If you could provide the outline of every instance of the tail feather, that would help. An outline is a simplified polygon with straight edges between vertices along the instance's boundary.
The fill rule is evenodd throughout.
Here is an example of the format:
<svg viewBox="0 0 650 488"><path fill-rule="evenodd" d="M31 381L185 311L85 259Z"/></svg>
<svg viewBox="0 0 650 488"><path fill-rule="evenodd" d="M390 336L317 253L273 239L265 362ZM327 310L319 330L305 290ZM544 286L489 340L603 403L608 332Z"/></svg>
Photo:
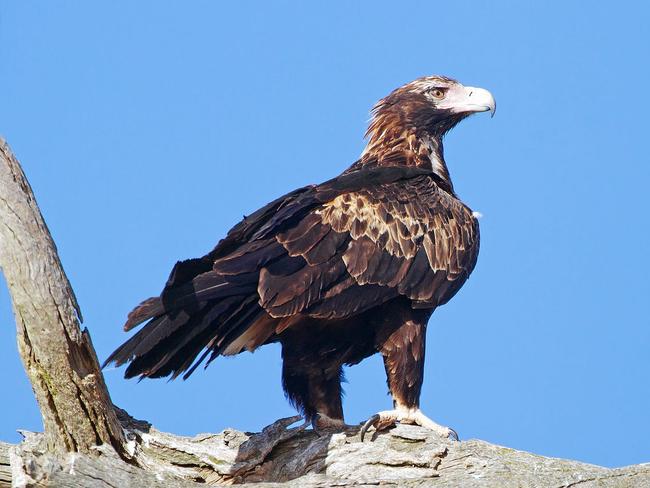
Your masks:
<svg viewBox="0 0 650 488"><path fill-rule="evenodd" d="M158 316L164 312L164 308L160 297L152 297L145 300L131 311L128 315L127 320L124 326L124 331L128 331L145 321L151 318Z"/></svg>
<svg viewBox="0 0 650 488"><path fill-rule="evenodd" d="M227 317L229 312L240 301L240 297L230 297L219 302L206 304L200 312L194 312L178 331L163 342L156 343L147 350L139 354L140 360L133 363L133 367L129 373L140 374L144 371L148 372L147 376L165 376L172 374L174 378L187 369L186 362L191 363L214 336L219 336L224 321L223 316Z"/></svg>
<svg viewBox="0 0 650 488"><path fill-rule="evenodd" d="M193 340L179 347L177 343L179 338L183 336L182 332L186 329L193 332L199 329L206 312L195 314L186 324L184 328L180 330L180 333L171 335L156 344L150 349L134 357L128 367L125 373L125 377L130 378L135 376L156 378L172 375L179 369L179 363L182 359L178 351L182 351L185 354L189 354L188 349L197 349L194 354L198 354L204 344L200 341L202 333L198 333ZM202 334L208 336L214 332L207 329L203 328Z"/></svg>
<svg viewBox="0 0 650 488"><path fill-rule="evenodd" d="M183 325L187 321L176 320L175 322L170 315L166 314L157 317L153 319L134 335L111 354L104 363L103 367L114 362L117 367L144 355L169 337L174 330ZM176 316L177 320L180 317Z"/></svg>
<svg viewBox="0 0 650 488"><path fill-rule="evenodd" d="M220 330L219 334L214 336L205 347L204 351L199 358L195 360L196 357L203 348L203 346L184 357L185 352L179 352L178 356L185 359L174 374L174 378L184 372L183 379L187 379L205 360L209 355L210 357L205 366L209 365L215 358L222 354L228 346L236 337L228 337L227 331L224 335ZM247 305L243 312L232 314L226 321L224 325L231 329L243 326L244 330L258 317L264 313L257 303Z"/></svg>
<svg viewBox="0 0 650 488"><path fill-rule="evenodd" d="M110 355L103 365L114 363L119 366L129 362L124 377L159 377L170 376L174 379L181 374L186 378L208 357L207 365L220 354L234 354L246 348L252 349L264 343L272 335L274 328L270 326L248 329L266 316L266 312L259 306L257 288L259 277L259 269L263 266L272 266L278 261L288 261L291 265L295 259L285 255L282 247L273 239L248 243L215 260L214 252L201 258L177 262L160 297L153 297L144 301L129 314L124 329L130 330L143 323L143 327Z"/></svg>
<svg viewBox="0 0 650 488"><path fill-rule="evenodd" d="M166 283L165 288L173 288L186 283L190 281L197 276L211 270L213 266L213 261L208 254L206 256L199 258L195 258L179 261L175 264Z"/></svg>
<svg viewBox="0 0 650 488"><path fill-rule="evenodd" d="M188 300L192 295L195 287L202 290L204 297L216 289L212 286L219 286L223 281L223 277L216 273L209 273L212 269L212 261L205 258L190 259L177 262L171 272L163 293L161 297L152 297L144 301L131 311L124 326L124 330L128 331L147 320L162 315L166 310L180 307L183 299Z"/></svg>
<svg viewBox="0 0 650 488"><path fill-rule="evenodd" d="M250 324L250 318L260 316L262 309L248 298L240 305L241 297L232 297L216 303L208 304L199 311L194 312L175 333L168 336L159 341L149 341L146 348L141 347L141 343L137 345L130 364L126 371L125 377L162 377L171 375L172 380L184 372L187 379L211 352L216 358L232 339L228 337L228 331ZM197 358L204 348L204 354Z"/></svg>
<svg viewBox="0 0 650 488"><path fill-rule="evenodd" d="M130 324L150 318L149 322L131 338L110 355L104 364L114 363L119 366L130 362L124 377L161 377L170 375L174 378L191 368L185 377L189 376L206 356L196 359L203 349L212 354L210 361L217 356L242 332L263 313L257 302L256 287L257 279L251 274L224 277L211 270L196 277L189 283L164 291L160 299L150 299L144 302L129 316ZM151 312L158 314L152 317L147 317Z"/></svg>
<svg viewBox="0 0 650 488"><path fill-rule="evenodd" d="M250 293L251 287L256 281L256 277L250 274L227 278L214 271L210 271L197 276L191 281L178 287L165 289L161 295L161 299L166 313L173 310L195 306L199 303L211 300Z"/></svg>
<svg viewBox="0 0 650 488"><path fill-rule="evenodd" d="M126 332L147 320L160 316L166 312L213 298L223 296L227 293L236 294L240 290L236 287L230 287L227 291L223 289L229 284L224 277L215 272L205 272L195 277L189 282L173 287L166 287L160 297L152 297L144 301L129 313L124 328Z"/></svg>
<svg viewBox="0 0 650 488"><path fill-rule="evenodd" d="M226 321L227 326L219 333L219 339L208 346L212 353L206 365L211 363L216 357L224 353L230 344L234 341L253 323L265 312L260 307L254 297L250 297L240 308L240 310L232 314L230 318Z"/></svg>

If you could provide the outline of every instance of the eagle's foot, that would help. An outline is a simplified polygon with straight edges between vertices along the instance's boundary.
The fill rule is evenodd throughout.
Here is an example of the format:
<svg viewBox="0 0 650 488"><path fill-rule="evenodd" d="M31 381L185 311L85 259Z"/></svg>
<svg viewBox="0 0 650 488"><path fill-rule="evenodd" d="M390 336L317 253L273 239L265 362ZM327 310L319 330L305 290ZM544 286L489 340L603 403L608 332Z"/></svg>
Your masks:
<svg viewBox="0 0 650 488"><path fill-rule="evenodd" d="M313 430L320 434L321 432L328 431L335 431L339 432L345 430L350 427L341 419L332 418L324 414L318 413L312 418L312 426Z"/></svg>
<svg viewBox="0 0 650 488"><path fill-rule="evenodd" d="M430 429L442 437L453 439L457 441L459 440L457 433L452 429L438 424L423 414L420 409L412 408L399 407L393 410L379 412L366 421L360 431L361 442L363 442L365 435L370 427L374 427L376 431L381 431L393 426L398 422L408 424L415 424Z"/></svg>

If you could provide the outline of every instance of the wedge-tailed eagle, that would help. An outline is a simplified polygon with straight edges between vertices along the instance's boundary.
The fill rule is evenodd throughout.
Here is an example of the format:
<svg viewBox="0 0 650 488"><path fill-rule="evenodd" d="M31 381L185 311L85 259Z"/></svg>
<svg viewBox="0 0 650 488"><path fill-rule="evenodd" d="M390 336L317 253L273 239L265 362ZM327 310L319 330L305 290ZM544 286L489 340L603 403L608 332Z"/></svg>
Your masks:
<svg viewBox="0 0 650 488"><path fill-rule="evenodd" d="M442 435L455 437L455 432L430 420L419 409L425 354L425 330L432 312L456 294L475 267L479 248L479 226L475 215L455 194L443 153L443 136L464 118L476 112L495 111L494 97L484 89L465 86L444 76L429 76L415 80L393 91L375 105L366 135L367 144L360 158L339 176L321 184L306 186L276 199L242 220L206 256L177 262L160 296L147 299L130 313L124 328L128 331L146 321L143 327L108 357L107 363L128 364L125 377L188 377L206 358L208 363L222 355L233 355L275 342L281 343L283 360L282 385L289 400L315 428L343 426L342 391L343 365L353 365L376 353L382 354L394 409L373 415L363 428L383 428L397 421L427 426Z"/></svg>

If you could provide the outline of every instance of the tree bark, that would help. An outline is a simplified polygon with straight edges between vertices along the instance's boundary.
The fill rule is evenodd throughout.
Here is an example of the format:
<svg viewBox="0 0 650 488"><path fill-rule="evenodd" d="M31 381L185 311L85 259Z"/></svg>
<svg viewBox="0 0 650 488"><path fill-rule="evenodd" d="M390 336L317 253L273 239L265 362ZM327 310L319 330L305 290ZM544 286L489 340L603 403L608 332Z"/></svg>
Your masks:
<svg viewBox="0 0 650 488"><path fill-rule="evenodd" d="M40 212L30 186L18 162L5 141L0 138L0 267L4 273L12 299L16 320L18 349L38 402L43 420L47 449L57 453L72 452L90 453L93 446L107 443L123 454L124 437L115 413L87 330L80 331L81 313L68 280L61 266L56 247Z"/></svg>
<svg viewBox="0 0 650 488"><path fill-rule="evenodd" d="M99 449L99 457L73 453L65 456L52 456L42 451L40 434L28 434L21 446L0 445L0 468L4 449L9 449L12 460L12 470L15 487L98 488L120 487L189 488L210 485L238 485L251 488L274 487L308 488L384 486L388 487L487 488L565 488L650 487L650 464L611 469L567 460L548 458L475 440L459 442L441 438L431 431L417 426L401 425L361 442L356 427L345 432L320 435L301 427L286 428L299 417L279 420L256 435L229 429L219 434L201 434L191 438L158 432L148 424L123 417L124 426L128 433L131 449L140 467L125 462L111 449Z"/></svg>

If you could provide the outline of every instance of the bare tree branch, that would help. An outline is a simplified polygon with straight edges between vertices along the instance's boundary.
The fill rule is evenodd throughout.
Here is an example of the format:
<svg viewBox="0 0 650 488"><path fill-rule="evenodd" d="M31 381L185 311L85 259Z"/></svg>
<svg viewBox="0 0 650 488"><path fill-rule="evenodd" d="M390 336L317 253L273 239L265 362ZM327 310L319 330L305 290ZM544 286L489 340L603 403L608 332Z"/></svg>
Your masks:
<svg viewBox="0 0 650 488"><path fill-rule="evenodd" d="M147 424L124 421L140 468L121 460L112 449L99 449L99 457L75 453L57 457L41 453L39 434L29 434L20 447L13 447L14 457L24 460L15 471L14 486L73 488L121 487L188 488L210 485L236 485L252 487L339 488L381 486L385 487L488 488L589 488L650 487L650 464L611 469L568 460L548 458L475 440L457 442L442 438L428 430L417 426L401 425L361 443L357 428L322 436L302 428L287 428L294 418L280 420L254 435L229 429L219 434L201 434L191 438L158 432ZM0 444L0 464L3 448Z"/></svg>
<svg viewBox="0 0 650 488"><path fill-rule="evenodd" d="M92 447L99 444L108 444L123 453L123 433L111 403L88 332L80 330L81 314L73 292L60 263L56 247L40 212L30 186L18 162L5 141L0 138L0 267L3 271L11 294L17 329L17 338L20 355L34 390L43 419L48 450L59 452L91 452Z"/></svg>

